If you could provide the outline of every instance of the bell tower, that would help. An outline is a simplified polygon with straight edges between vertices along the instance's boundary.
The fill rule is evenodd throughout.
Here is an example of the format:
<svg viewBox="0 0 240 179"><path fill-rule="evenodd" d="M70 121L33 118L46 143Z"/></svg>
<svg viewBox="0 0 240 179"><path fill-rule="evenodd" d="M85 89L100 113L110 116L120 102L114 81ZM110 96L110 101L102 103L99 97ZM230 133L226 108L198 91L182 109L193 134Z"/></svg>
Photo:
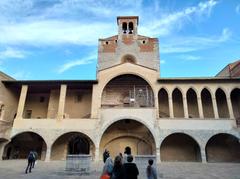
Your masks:
<svg viewBox="0 0 240 179"><path fill-rule="evenodd" d="M159 73L160 66L159 61L159 48L158 39L140 35L138 34L139 16L119 16L117 18L118 34L104 39L99 39L98 54L98 71L104 70L119 65L126 63L129 63L153 70Z"/></svg>
<svg viewBox="0 0 240 179"><path fill-rule="evenodd" d="M135 39L136 39L138 34L137 31L138 23L139 19L138 16L119 16L118 18L117 16L118 32L118 36L120 41L124 36L128 37L126 36L131 36Z"/></svg>

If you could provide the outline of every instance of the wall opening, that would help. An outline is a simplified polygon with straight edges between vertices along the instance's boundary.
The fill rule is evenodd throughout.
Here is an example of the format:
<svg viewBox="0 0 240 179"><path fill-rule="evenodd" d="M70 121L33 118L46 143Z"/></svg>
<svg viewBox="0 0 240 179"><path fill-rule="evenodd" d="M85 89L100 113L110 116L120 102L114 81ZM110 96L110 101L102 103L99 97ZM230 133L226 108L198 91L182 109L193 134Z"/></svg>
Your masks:
<svg viewBox="0 0 240 179"><path fill-rule="evenodd" d="M182 94L180 90L176 88L173 92L172 94L173 106L174 117L179 118L183 118L184 116L183 100Z"/></svg>
<svg viewBox="0 0 240 179"><path fill-rule="evenodd" d="M204 118L214 118L214 113L212 100L211 93L205 88L204 88L201 93L201 95L202 105Z"/></svg>
<svg viewBox="0 0 240 179"><path fill-rule="evenodd" d="M187 91L187 104L188 108L189 118L199 118L199 112L198 108L197 95L195 91L191 88Z"/></svg>
<svg viewBox="0 0 240 179"><path fill-rule="evenodd" d="M10 143L9 143L5 146L3 158L6 159L26 159L30 151L36 151L38 154L38 158L42 160L46 159L45 158L46 150L47 147L45 142L43 138L37 134L32 132L24 132L20 134L19 134L12 138Z"/></svg>
<svg viewBox="0 0 240 179"><path fill-rule="evenodd" d="M237 89L232 90L231 95L231 99L232 105L234 116L237 120L238 119L240 118L240 90L239 88L235 88Z"/></svg>
<svg viewBox="0 0 240 179"><path fill-rule="evenodd" d="M129 34L133 34L133 31L134 27L133 22L129 22Z"/></svg>
<svg viewBox="0 0 240 179"><path fill-rule="evenodd" d="M134 75L130 75L126 74L128 75L121 75L116 77L109 82L105 87L103 91L102 96L101 106L105 108L114 107L154 107L154 96L153 91L150 86L145 80L140 77Z"/></svg>
<svg viewBox="0 0 240 179"><path fill-rule="evenodd" d="M169 107L168 94L166 90L162 88L162 90L161 88L158 94L159 110L159 117L162 118L168 118L170 116L169 113Z"/></svg>
<svg viewBox="0 0 240 179"><path fill-rule="evenodd" d="M124 149L128 146L132 149L132 154L135 155L151 155L155 154L155 143L154 138L152 134L146 126L141 123L134 120L126 119L124 119L116 122L109 126L105 131L102 136L100 144L100 153L101 153L106 149L109 151L111 156L114 157L120 153L124 153Z"/></svg>
<svg viewBox="0 0 240 179"><path fill-rule="evenodd" d="M122 58L121 62L124 63L129 63L136 64L136 58L134 56L130 55L124 55Z"/></svg>
<svg viewBox="0 0 240 179"><path fill-rule="evenodd" d="M217 106L218 110L219 118L229 118L229 112L227 103L226 96L223 90L219 88L218 90L217 88L216 94L216 98Z"/></svg>
<svg viewBox="0 0 240 179"><path fill-rule="evenodd" d="M217 134L209 139L206 146L206 153L207 161L210 162L240 162L240 146L239 139L236 137L232 135L228 134Z"/></svg>
<svg viewBox="0 0 240 179"><path fill-rule="evenodd" d="M124 34L127 33L127 24L128 23L124 22L122 24L122 29Z"/></svg>
<svg viewBox="0 0 240 179"><path fill-rule="evenodd" d="M161 145L160 150L161 161L184 162L182 161L195 162L201 162L201 157L200 148L197 142L191 137L185 134L181 133L175 133L166 137L163 141Z"/></svg>
<svg viewBox="0 0 240 179"><path fill-rule="evenodd" d="M52 147L51 156L51 160L66 160L67 153L68 154L89 154L93 156L94 156L95 147L94 144L90 138L84 134L79 132L71 132L64 134L57 138L53 144Z"/></svg>

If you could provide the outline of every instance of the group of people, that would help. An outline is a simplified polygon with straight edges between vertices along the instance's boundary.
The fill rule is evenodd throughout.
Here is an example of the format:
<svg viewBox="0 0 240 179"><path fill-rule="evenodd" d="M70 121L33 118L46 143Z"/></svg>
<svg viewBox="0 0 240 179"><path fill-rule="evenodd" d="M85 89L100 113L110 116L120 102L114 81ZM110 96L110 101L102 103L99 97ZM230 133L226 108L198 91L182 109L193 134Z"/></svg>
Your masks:
<svg viewBox="0 0 240 179"><path fill-rule="evenodd" d="M114 162L113 161L110 156L110 152L106 150L104 151L103 156L104 165L102 173L100 179L137 179L139 174L139 171L136 164L134 163L133 162L133 157L131 154L131 148L126 146L125 151L123 156L121 153L115 157ZM157 172L155 168L153 166L153 161L151 158L148 162L148 167L147 165L146 171L147 179L157 179Z"/></svg>
<svg viewBox="0 0 240 179"><path fill-rule="evenodd" d="M38 155L36 151L30 151L27 158L28 162L28 164L25 171L26 175L28 172L28 170L30 174L33 167L34 168L36 161L38 157Z"/></svg>

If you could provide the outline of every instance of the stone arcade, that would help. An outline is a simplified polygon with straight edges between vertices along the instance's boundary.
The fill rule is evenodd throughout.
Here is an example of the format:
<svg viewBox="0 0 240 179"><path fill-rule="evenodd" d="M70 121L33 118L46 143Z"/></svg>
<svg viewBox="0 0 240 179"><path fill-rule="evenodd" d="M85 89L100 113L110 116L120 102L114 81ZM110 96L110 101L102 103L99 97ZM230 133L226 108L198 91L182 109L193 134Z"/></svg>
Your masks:
<svg viewBox="0 0 240 179"><path fill-rule="evenodd" d="M2 159L17 159L26 158L29 150L34 149L38 152L40 158L45 161L54 160L65 160L67 154L90 154L95 161L102 160L102 152L106 147L113 156L123 151L126 146L130 146L134 155L157 155L157 162L170 161L223 162L240 162L240 156L239 129L237 125L240 115L240 78L236 77L186 78L160 78L159 49L158 39L139 35L137 31L139 20L137 16L117 17L118 34L109 38L99 39L97 80L58 80L24 81L15 80L5 74L0 73L0 154Z"/></svg>

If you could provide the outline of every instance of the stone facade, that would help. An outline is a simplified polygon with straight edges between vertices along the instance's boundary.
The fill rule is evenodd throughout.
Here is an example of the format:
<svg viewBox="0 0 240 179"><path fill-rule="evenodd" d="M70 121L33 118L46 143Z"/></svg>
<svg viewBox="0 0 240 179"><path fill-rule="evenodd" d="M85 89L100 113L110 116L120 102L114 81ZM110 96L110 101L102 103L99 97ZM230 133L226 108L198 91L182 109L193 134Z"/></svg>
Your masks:
<svg viewBox="0 0 240 179"><path fill-rule="evenodd" d="M142 36L137 34L138 17L132 16L130 17L118 17L117 21L119 29L118 35L108 38L99 40L99 54L97 76L97 80L89 81L71 80L63 81L59 80L51 81L17 81L1 73L0 94L1 115L0 122L1 127L0 138L1 155L3 159L25 158L29 150L35 150L40 154L42 160L65 160L67 154L90 154L95 161L101 160L104 149L108 149L114 156L123 151L126 146L130 146L134 155L155 155L157 162L164 161L179 161L214 162L218 161L239 162L240 158L239 130L237 123L240 117L240 78L215 77L209 78L160 78L158 39Z"/></svg>

